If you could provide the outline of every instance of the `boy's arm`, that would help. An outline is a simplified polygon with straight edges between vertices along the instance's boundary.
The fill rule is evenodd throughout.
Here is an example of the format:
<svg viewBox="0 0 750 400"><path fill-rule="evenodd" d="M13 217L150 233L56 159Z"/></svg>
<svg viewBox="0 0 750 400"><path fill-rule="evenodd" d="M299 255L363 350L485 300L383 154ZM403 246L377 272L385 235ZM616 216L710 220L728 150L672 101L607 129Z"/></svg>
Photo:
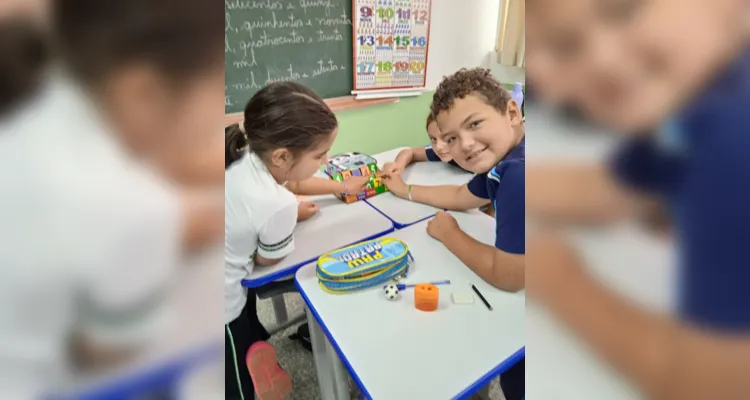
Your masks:
<svg viewBox="0 0 750 400"><path fill-rule="evenodd" d="M411 152L412 156L411 162L421 162L428 161L428 157L427 156L425 147L413 147L415 148L411 148Z"/></svg>
<svg viewBox="0 0 750 400"><path fill-rule="evenodd" d="M529 264L529 290L532 296L542 301L559 318L581 336L587 344L629 377L638 386L644 390L647 398L670 399L750 399L750 380L746 378L750 367L750 335L732 335L707 332L683 325L674 320L644 311L617 296L581 271L581 262L569 246L560 240L543 239L531 246Z"/></svg>
<svg viewBox="0 0 750 400"><path fill-rule="evenodd" d="M460 229L454 219L448 213L439 213L431 223L438 226L438 230L433 227L432 231L445 232L440 239L450 250L470 268L487 282L500 289L514 292L522 290L525 286L524 256L525 250L525 164L520 162L507 163L503 168L494 198L497 207L495 219L495 236L494 247L478 242ZM487 192L486 180L477 178L468 185L473 193L484 196ZM446 229L439 229L439 225L444 225Z"/></svg>
<svg viewBox="0 0 750 400"><path fill-rule="evenodd" d="M417 185L412 185L412 201L430 205L437 208L458 211L464 211L478 208L488 204L489 200L473 195L466 185L421 186ZM404 198L408 198L408 187L407 193Z"/></svg>
<svg viewBox="0 0 750 400"><path fill-rule="evenodd" d="M388 162L383 165L381 175L392 176L401 174L408 165L415 161L426 161L427 157L424 148L420 147L408 148L400 151L393 162Z"/></svg>
<svg viewBox="0 0 750 400"><path fill-rule="evenodd" d="M516 292L524 289L525 284L524 263L524 255L507 253L492 246L479 242L461 230L453 217L446 213L438 213L435 218L428 223L428 233L439 240L455 255L465 264L484 280L499 289L511 292Z"/></svg>
<svg viewBox="0 0 750 400"><path fill-rule="evenodd" d="M489 203L489 199L476 196L469 189L468 185L453 185L431 186L412 185L411 192L411 200L438 208L459 211L474 209L485 205ZM405 199L409 199L409 186L402 180L400 176L384 176L382 181L391 192L398 197Z"/></svg>
<svg viewBox="0 0 750 400"><path fill-rule="evenodd" d="M424 148L409 148L400 151L394 161L395 164L401 167L402 170L413 162L418 161L418 156L417 152L421 149L422 151L422 156L427 157L424 154Z"/></svg>
<svg viewBox="0 0 750 400"><path fill-rule="evenodd" d="M633 215L638 207L640 199L616 183L604 164L576 164L560 162L541 165L532 163L527 166L527 178L526 202L530 216L564 222L589 223L606 222Z"/></svg>

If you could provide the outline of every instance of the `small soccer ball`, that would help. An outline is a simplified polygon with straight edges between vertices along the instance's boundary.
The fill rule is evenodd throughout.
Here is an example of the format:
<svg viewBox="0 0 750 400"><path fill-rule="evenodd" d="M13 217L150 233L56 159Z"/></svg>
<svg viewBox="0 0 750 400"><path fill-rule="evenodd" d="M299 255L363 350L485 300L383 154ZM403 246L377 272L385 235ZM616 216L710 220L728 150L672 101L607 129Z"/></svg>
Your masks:
<svg viewBox="0 0 750 400"><path fill-rule="evenodd" d="M398 297L399 291L396 285L390 284L385 287L385 295L387 299L392 300L396 299Z"/></svg>

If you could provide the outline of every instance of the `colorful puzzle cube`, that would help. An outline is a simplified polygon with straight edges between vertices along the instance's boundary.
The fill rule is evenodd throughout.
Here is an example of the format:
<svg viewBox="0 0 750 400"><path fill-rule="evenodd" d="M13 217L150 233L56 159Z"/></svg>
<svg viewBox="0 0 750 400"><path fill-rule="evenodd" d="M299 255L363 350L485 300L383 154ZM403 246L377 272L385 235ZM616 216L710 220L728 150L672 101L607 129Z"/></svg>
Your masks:
<svg viewBox="0 0 750 400"><path fill-rule="evenodd" d="M359 153L353 152L331 156L326 166L326 173L332 179L341 182L346 180L353 176L369 176L370 180L365 191L358 193L351 193L347 196L343 195L339 196L344 202L349 203L368 198L387 191L387 189L376 175L379 170L377 162L373 157Z"/></svg>

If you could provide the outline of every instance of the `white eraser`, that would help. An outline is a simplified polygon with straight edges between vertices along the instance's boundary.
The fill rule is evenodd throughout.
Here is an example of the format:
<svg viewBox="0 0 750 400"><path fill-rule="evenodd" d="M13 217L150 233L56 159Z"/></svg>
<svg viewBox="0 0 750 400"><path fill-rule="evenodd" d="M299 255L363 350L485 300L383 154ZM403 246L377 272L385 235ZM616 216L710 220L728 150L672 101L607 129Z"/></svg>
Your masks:
<svg viewBox="0 0 750 400"><path fill-rule="evenodd" d="M473 304L474 302L474 297L472 293L467 292L464 292L460 293L453 293L452 296L453 302L456 304Z"/></svg>

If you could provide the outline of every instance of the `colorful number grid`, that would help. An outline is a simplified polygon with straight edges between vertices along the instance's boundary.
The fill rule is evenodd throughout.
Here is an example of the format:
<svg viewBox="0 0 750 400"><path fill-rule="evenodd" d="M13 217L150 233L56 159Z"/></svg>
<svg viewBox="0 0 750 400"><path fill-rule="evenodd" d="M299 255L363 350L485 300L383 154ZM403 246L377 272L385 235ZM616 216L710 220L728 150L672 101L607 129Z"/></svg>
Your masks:
<svg viewBox="0 0 750 400"><path fill-rule="evenodd" d="M355 90L424 87L427 61L427 47L429 28L429 15L431 0L354 0L354 38Z"/></svg>

